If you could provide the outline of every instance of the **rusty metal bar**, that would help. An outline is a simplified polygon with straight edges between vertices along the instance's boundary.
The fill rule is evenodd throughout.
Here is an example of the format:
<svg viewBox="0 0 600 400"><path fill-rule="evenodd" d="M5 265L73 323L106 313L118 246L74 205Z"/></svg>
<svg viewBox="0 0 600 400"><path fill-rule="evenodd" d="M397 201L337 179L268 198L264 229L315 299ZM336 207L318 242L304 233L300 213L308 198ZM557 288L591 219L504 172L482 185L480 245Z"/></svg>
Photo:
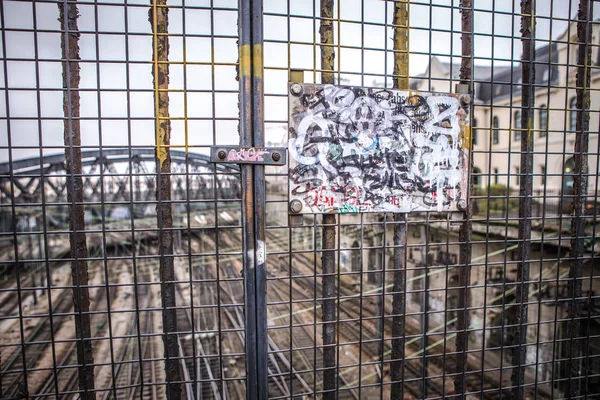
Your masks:
<svg viewBox="0 0 600 400"><path fill-rule="evenodd" d="M394 14L393 18L394 38L394 67L393 84L394 88L409 89L409 4L408 0L401 0L394 3Z"/></svg>
<svg viewBox="0 0 600 400"><path fill-rule="evenodd" d="M88 255L85 228L84 213L84 198L82 172L81 149L80 103L79 86L80 82L78 18L79 14L76 3L65 1L58 4L61 29L61 46L63 62L62 66L64 126L64 134L67 199L70 204L69 223L69 235L71 263L71 273L73 289L73 297L78 368L78 376L81 399L91 400L96 398L94 376L94 364L90 322L90 301L88 287L88 270L87 259Z"/></svg>
<svg viewBox="0 0 600 400"><path fill-rule="evenodd" d="M393 258L394 262L394 274L392 304L393 308L392 327L392 341L390 374L392 383L390 395L392 399L404 399L404 386L403 382L404 374L405 340L406 280L406 248L407 214L394 214L394 232L393 236L394 246ZM394 30L394 67L393 84L394 88L409 89L409 4L408 0L402 0L394 4L393 26Z"/></svg>
<svg viewBox="0 0 600 400"><path fill-rule="evenodd" d="M335 289L336 275L335 250L331 250L335 248L336 224L336 216L333 214L327 214L323 215L322 260L323 285L322 290L323 304L322 319L324 323L322 328L323 344L324 391L323 399L335 399L336 395L335 391L337 378L336 367L336 312Z"/></svg>
<svg viewBox="0 0 600 400"><path fill-rule="evenodd" d="M467 357L469 334L469 317L468 308L471 302L470 281L471 274L472 228L473 206L472 201L468 200L466 209L463 213L463 220L459 229L459 240L461 244L459 256L458 281L457 315L456 354L456 374L454 379L455 393L464 398L466 389L465 374L467 366ZM473 89L472 85L473 79L472 71L473 57L473 5L472 0L462 0L460 5L462 15L461 20L462 38L462 55L460 73L460 81L462 85L467 85L471 94ZM473 189L471 175L473 168L473 155L469 152L468 166L469 172L469 199ZM466 146L471 149L471 139L469 136Z"/></svg>
<svg viewBox="0 0 600 400"><path fill-rule="evenodd" d="M565 358L567 359L565 395L570 398L576 398L582 393L586 393L586 388L581 385L582 373L582 356L585 344L582 338L581 319L584 302L582 298L582 282L584 263L584 243L586 223L586 207L589 168L588 163L589 139L591 69L592 64L591 55L592 31L590 25L593 15L593 2L588 0L580 0L577 18L577 40L578 44L576 82L576 101L577 113L574 152L574 196L572 208L571 239L571 254L572 260L569 271L567 318L566 329Z"/></svg>
<svg viewBox="0 0 600 400"><path fill-rule="evenodd" d="M164 344L166 377L167 383L167 395L169 399L179 399L182 395L180 363L178 359L180 350L177 333L178 329L176 305L176 281L174 269L173 244L173 219L171 201L171 159L169 149L170 145L171 125L169 117L169 69L168 58L169 52L168 25L168 9L166 5L166 0L151 0L149 12L149 20L153 34L153 67L152 71L154 91L156 135L157 181L156 191L157 209L157 222L160 260L159 271L161 283L161 295L163 330L162 340Z"/></svg>
<svg viewBox="0 0 600 400"><path fill-rule="evenodd" d="M391 399L403 399L404 395L404 387L403 383L404 373L405 343L405 321L406 299L406 273L405 269L407 240L406 236L407 228L407 214L394 214L394 234L393 238L394 248L393 258L394 262L394 273L392 307L393 305L391 364Z"/></svg>
<svg viewBox="0 0 600 400"><path fill-rule="evenodd" d="M335 293L336 271L335 242L337 218L334 214L324 214L323 218L322 241L322 289L323 305L322 309L323 360L323 400L336 399L337 374L336 367L336 306ZM333 0L320 0L320 26L319 31L320 35L321 69L321 80L323 84L334 84L334 62L335 58L333 33Z"/></svg>
<svg viewBox="0 0 600 400"><path fill-rule="evenodd" d="M513 385L512 394L513 398L517 399L524 398L525 368L527 349L527 332L531 247L533 172L533 157L535 89L535 0L523 0L521 4L521 37L523 49L521 59L522 73L521 126L514 129L521 129L520 189L519 197L518 254L519 262L517 266L516 289L515 293L517 305L516 310L508 314L515 319L511 322L513 333L512 361L513 367L511 380Z"/></svg>

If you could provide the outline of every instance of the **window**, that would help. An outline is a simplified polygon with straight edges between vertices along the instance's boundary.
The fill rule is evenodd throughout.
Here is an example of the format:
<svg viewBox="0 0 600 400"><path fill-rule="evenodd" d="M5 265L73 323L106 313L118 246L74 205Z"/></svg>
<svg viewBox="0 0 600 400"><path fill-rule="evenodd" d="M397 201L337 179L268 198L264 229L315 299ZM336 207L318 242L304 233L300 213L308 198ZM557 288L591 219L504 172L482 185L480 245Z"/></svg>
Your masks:
<svg viewBox="0 0 600 400"><path fill-rule="evenodd" d="M520 141L521 139L521 111L517 110L514 114L514 141Z"/></svg>
<svg viewBox="0 0 600 400"><path fill-rule="evenodd" d="M496 184L496 186L499 182L499 170L498 168L494 168L494 184Z"/></svg>
<svg viewBox="0 0 600 400"><path fill-rule="evenodd" d="M574 176L576 173L575 169L576 165L575 162L574 157L570 157L565 163L563 172L564 176L563 185L563 195L573 195L574 191Z"/></svg>
<svg viewBox="0 0 600 400"><path fill-rule="evenodd" d="M351 257L351 270L355 272L360 272L362 268L361 267L361 255L360 244L356 241L352 244Z"/></svg>
<svg viewBox="0 0 600 400"><path fill-rule="evenodd" d="M546 167L544 166L540 166L541 182L542 186L545 186L546 184Z"/></svg>
<svg viewBox="0 0 600 400"><path fill-rule="evenodd" d="M521 178L520 174L520 170L519 167L515 167L514 170L515 170L516 184L516 185L520 185Z"/></svg>
<svg viewBox="0 0 600 400"><path fill-rule="evenodd" d="M547 67L543 72L543 77L542 79L543 83L547 83L549 81L550 77L550 67Z"/></svg>
<svg viewBox="0 0 600 400"><path fill-rule="evenodd" d="M477 145L477 119L473 118L472 125L472 145Z"/></svg>
<svg viewBox="0 0 600 400"><path fill-rule="evenodd" d="M548 111L545 104L540 107L541 108L539 112L539 127L540 131L539 136L544 138L547 134L548 126Z"/></svg>
<svg viewBox="0 0 600 400"><path fill-rule="evenodd" d="M494 116L493 119L493 133L492 131L493 137L493 144L499 144L499 121L497 116Z"/></svg>
<svg viewBox="0 0 600 400"><path fill-rule="evenodd" d="M577 115L577 101L576 97L573 97L570 101L569 107L570 111L570 121L569 130L571 131L575 131L576 129Z"/></svg>
<svg viewBox="0 0 600 400"><path fill-rule="evenodd" d="M478 187L480 186L480 177L481 171L478 167L474 167L472 176L473 186Z"/></svg>

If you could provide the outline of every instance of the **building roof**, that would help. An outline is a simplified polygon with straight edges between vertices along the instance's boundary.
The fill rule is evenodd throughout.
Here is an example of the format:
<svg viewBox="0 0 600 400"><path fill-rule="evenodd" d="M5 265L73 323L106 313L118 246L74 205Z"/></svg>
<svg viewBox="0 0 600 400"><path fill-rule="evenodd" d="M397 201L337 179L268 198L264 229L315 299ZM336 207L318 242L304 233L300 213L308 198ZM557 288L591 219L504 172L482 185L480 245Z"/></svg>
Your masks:
<svg viewBox="0 0 600 400"><path fill-rule="evenodd" d="M452 80L460 80L460 74L461 62L453 62L451 63L444 60L440 56L436 56L432 58L432 63L435 63L438 69L444 74L449 76L452 71ZM489 65L481 65L475 64L473 71L473 76L475 80L479 80L487 78L491 75L492 67ZM496 67L496 69L506 70L510 70L510 67Z"/></svg>
<svg viewBox="0 0 600 400"><path fill-rule="evenodd" d="M493 100L497 100L520 92L522 87L521 83L522 73L521 63L516 62L513 66L497 65L474 65L473 76L475 83L475 95L480 102L489 103ZM556 42L536 49L534 58L535 62L535 85L556 85L559 81L558 52L558 47ZM443 76L449 77L453 80L459 80L461 64L457 62L451 63L440 57L436 56L431 58L431 62L424 74L415 77L412 81L410 87L415 90L418 86L420 79L428 79L431 67L435 66Z"/></svg>
<svg viewBox="0 0 600 400"><path fill-rule="evenodd" d="M452 73L451 80L460 80L460 71L461 65L460 61L452 62L447 61L448 57L433 56L431 59L431 63L423 74L418 75L411 79L412 81L410 85L410 89L417 89L419 85L420 80L429 78L429 71L434 64L443 76L449 77ZM474 64L473 75L475 81L488 80L492 72L492 66L488 65ZM497 73L508 71L512 68L511 67L495 66L494 69Z"/></svg>
<svg viewBox="0 0 600 400"><path fill-rule="evenodd" d="M504 97L520 93L522 88L522 70L521 63L515 63L514 67L503 67L499 69L494 68L493 73L482 79L477 82L476 97L485 103L490 103L492 99L497 100ZM534 58L535 64L535 84L541 86L548 85L552 86L559 83L558 51L558 47L556 43L551 44L536 49Z"/></svg>

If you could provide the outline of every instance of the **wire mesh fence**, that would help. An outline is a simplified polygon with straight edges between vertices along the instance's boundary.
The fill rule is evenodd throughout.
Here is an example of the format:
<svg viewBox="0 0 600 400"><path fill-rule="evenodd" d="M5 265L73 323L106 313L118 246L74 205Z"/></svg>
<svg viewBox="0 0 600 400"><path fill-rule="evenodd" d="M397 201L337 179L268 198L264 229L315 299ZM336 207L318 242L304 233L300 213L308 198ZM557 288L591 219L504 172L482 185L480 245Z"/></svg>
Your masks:
<svg viewBox="0 0 600 400"><path fill-rule="evenodd" d="M249 0L4 1L0 4L1 44L0 109L0 397L5 398L374 398L594 398L600 394L600 360L596 230L598 197L600 26L594 0L511 1ZM417 102L391 111L419 126L421 93L465 95L469 194L458 212L364 212L360 207L327 213L294 213L291 206L300 186L289 161L283 166L211 162L212 146L289 147L298 113L287 106L292 84L341 87L372 100L398 89ZM342 115L341 108L349 99L303 103L318 119L351 120L352 130L370 130L384 118L367 107L354 115ZM303 148L312 158L318 150L332 164L338 155L335 143ZM337 133L342 139L364 146L363 137ZM326 137L325 129L310 127L315 137ZM443 201L430 190L431 204Z"/></svg>

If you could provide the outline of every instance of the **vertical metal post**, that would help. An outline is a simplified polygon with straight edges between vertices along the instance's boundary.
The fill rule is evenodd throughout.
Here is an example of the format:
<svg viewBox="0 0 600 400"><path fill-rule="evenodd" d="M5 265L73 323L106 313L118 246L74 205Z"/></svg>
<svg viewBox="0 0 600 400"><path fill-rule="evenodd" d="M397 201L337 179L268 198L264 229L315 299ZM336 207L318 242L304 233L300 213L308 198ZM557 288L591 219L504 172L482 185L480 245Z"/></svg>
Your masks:
<svg viewBox="0 0 600 400"><path fill-rule="evenodd" d="M572 238L571 243L571 256L573 260L569 270L568 297L566 336L569 340L565 344L565 353L563 357L568 359L565 394L569 398L575 398L579 396L581 391L581 357L584 348L582 343L581 318L583 304L582 297L582 281L584 261L584 243L586 219L585 214L585 206L587 193L588 177L589 124L591 72L591 54L592 30L589 22L593 17L593 2L586 0L580 0L578 13L577 34L578 49L576 81L577 114L574 153L574 194L571 229Z"/></svg>
<svg viewBox="0 0 600 400"><path fill-rule="evenodd" d="M384 336L385 301L385 252L386 248L385 237L386 221L384 215L378 217L378 221L381 223L382 231L378 232L374 235L375 259L375 266L374 281L378 288L380 288L381 292L376 298L376 312L379 312L375 323L376 331L379 335L380 340L377 343L377 350L376 352L379 356L379 361L383 363L384 357ZM379 383L382 384L384 380L383 367L379 376Z"/></svg>
<svg viewBox="0 0 600 400"><path fill-rule="evenodd" d="M247 399L266 399L268 395L268 370L267 366L268 344L268 336L266 320L266 257L265 234L265 183L264 166L241 165L243 234L245 302L245 335L247 379ZM262 0L239 0L239 70L240 92L240 137L242 146L264 146L263 31L263 14Z"/></svg>
<svg viewBox="0 0 600 400"><path fill-rule="evenodd" d="M323 341L323 366L324 370L323 385L323 400L336 399L336 377L336 329L335 280L336 267L335 262L335 251L336 219L335 214L324 214L323 219L322 252L322 294L323 300L322 315L323 325L322 329ZM334 84L334 62L335 58L333 34L333 0L320 0L320 26L321 76L322 84Z"/></svg>
<svg viewBox="0 0 600 400"><path fill-rule="evenodd" d="M394 274L392 304L393 309L392 328L392 341L390 374L392 383L390 395L391 399L397 400L404 397L403 383L404 373L405 341L405 300L406 295L405 284L406 280L405 271L407 219L407 215L396 213L394 217L394 233L393 237L394 245ZM394 57L393 88L409 89L409 0L401 0L394 3L393 25L394 31Z"/></svg>
<svg viewBox="0 0 600 400"><path fill-rule="evenodd" d="M336 398L334 390L336 386L335 353L336 334L335 313L335 252L327 249L333 249L335 245L335 234L336 216L327 214L323 216L322 261L323 285L322 289L323 305L323 312L322 316L323 324L322 334L323 336L324 390L323 398L332 399Z"/></svg>
<svg viewBox="0 0 600 400"><path fill-rule="evenodd" d="M42 245L43 226L42 223L43 219L38 215L36 218L36 228L38 229L37 240L38 253L37 257L38 261L36 263L36 269L39 270L39 286L41 291L41 295L45 295L44 276L44 268L42 268L42 261L44 257Z"/></svg>
<svg viewBox="0 0 600 400"><path fill-rule="evenodd" d="M394 36L394 67L393 84L394 88L405 89L409 88L409 0L399 0L394 3L394 14L393 18Z"/></svg>
<svg viewBox="0 0 600 400"><path fill-rule="evenodd" d="M425 239L425 243L421 245L421 271L423 282L420 295L420 313L421 325L420 329L422 334L421 346L423 350L422 354L421 369L422 387L421 398L427 398L428 388L427 377L429 372L428 367L427 350L429 346L429 339L427 334L429 330L429 312L430 308L429 299L430 295L429 290L430 277L429 279L429 252L430 240L429 219L430 215L427 212L425 224L421 224L418 228L422 231L420 237Z"/></svg>
<svg viewBox="0 0 600 400"><path fill-rule="evenodd" d="M470 302L470 281L471 267L472 215L473 209L472 201L469 200L463 214L463 221L459 229L459 240L460 246L458 274L457 325L457 332L455 341L456 349L456 374L454 379L455 393L461 398L465 398L466 385L465 380L465 372L467 368L468 333L469 321L468 309ZM467 86L472 94L473 20L473 7L472 0L462 0L460 5L462 15L461 19L462 41L460 77L460 83ZM469 181L469 192L472 192L472 183L470 178L473 161L472 154L470 153L468 161ZM465 144L470 150L471 146L471 137L468 137ZM471 112L473 103L471 101ZM469 195L466 192L463 196Z"/></svg>
<svg viewBox="0 0 600 400"><path fill-rule="evenodd" d="M31 278L31 286L35 288L37 287L35 274L37 269L37 262L34 270L33 265L33 259L34 255L33 250L33 244L32 240L33 228L31 225L30 220L31 217L28 214L26 218L27 232L27 237L29 256L29 262L28 264L29 274ZM37 304L37 289L34 289L32 294L33 294L33 298L34 304Z"/></svg>
<svg viewBox="0 0 600 400"><path fill-rule="evenodd" d="M535 33L535 11L534 0L522 0L521 5L521 34L523 48L521 61L522 75L521 126L520 193L519 199L518 252L519 262L517 266L516 289L515 293L516 301L516 312L509 315L514 316L515 320L511 322L513 333L512 362L514 367L512 371L512 398L517 399L522 399L524 394L526 353L529 288L530 273L531 241L532 196L533 186L533 135L535 92L534 86L535 82L535 47L534 43Z"/></svg>
<svg viewBox="0 0 600 400"><path fill-rule="evenodd" d="M90 400L95 399L94 386L94 365L90 323L90 303L88 287L87 243L85 230L81 148L80 105L79 86L80 81L79 52L78 11L76 3L64 2L58 4L60 21L62 34L61 41L63 64L63 87L65 91L63 97L65 158L67 198L70 205L69 220L69 238L72 261L71 265L75 326L77 341L77 360L79 367L78 373L80 393L82 399Z"/></svg>
<svg viewBox="0 0 600 400"><path fill-rule="evenodd" d="M323 284L322 288L323 306L322 318L323 322L322 335L323 333L323 347L324 388L323 399L335 399L336 395L335 391L336 385L336 327L335 275L336 271L334 247L335 249L336 217L334 214L325 214L323 217L322 258L322 270L323 276L322 280Z"/></svg>
<svg viewBox="0 0 600 400"><path fill-rule="evenodd" d="M257 350L257 365L259 374L258 399L264 399L268 398L268 369L267 365L268 347L266 281L267 276L266 269L266 242L265 238L266 216L265 210L266 206L265 167L261 165L256 165L252 167L254 171L254 202L256 254L255 258L256 268L256 298L257 338L256 342ZM265 146L264 118L263 50L263 0L252 0L252 120L253 146L260 147Z"/></svg>
<svg viewBox="0 0 600 400"><path fill-rule="evenodd" d="M403 399L403 379L405 348L405 297L406 293L405 284L406 280L405 271L405 256L407 240L406 236L407 230L407 214L394 214L394 256L393 254L394 266L393 296L392 300L393 314L392 324L391 375L392 386L391 389L391 399Z"/></svg>
<svg viewBox="0 0 600 400"><path fill-rule="evenodd" d="M180 399L182 394L180 364L178 358L180 354L179 344L177 335L178 329L177 319L173 246L173 222L171 202L171 168L170 145L171 124L169 114L169 72L168 55L169 51L168 32L168 9L166 5L166 0L151 0L151 7L149 11L149 20L153 34L153 75L156 128L157 184L156 189L157 211L157 225L159 232L159 248L160 262L159 271L161 283L161 295L166 378L167 382L167 395L169 399Z"/></svg>

